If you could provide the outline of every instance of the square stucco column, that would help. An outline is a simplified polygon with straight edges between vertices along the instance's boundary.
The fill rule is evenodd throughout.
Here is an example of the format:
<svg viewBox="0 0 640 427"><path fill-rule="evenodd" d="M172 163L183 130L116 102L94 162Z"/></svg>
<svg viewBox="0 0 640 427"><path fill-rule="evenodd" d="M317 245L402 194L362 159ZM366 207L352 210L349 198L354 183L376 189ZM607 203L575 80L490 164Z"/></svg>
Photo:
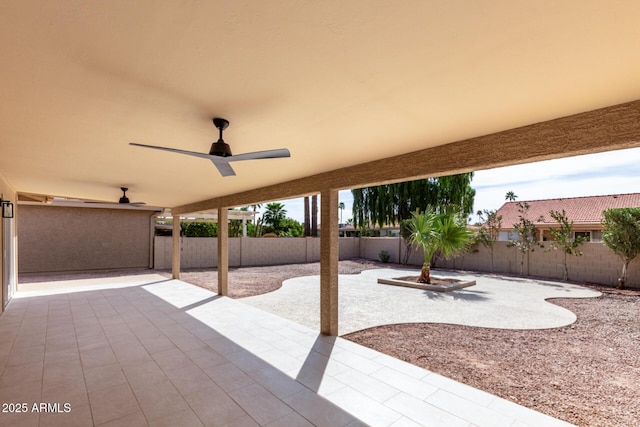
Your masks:
<svg viewBox="0 0 640 427"><path fill-rule="evenodd" d="M327 335L338 336L338 269L339 253L338 218L338 190L326 190L321 193L321 223L320 260L321 264L320 279L321 284L320 295L320 299L321 333Z"/></svg>
<svg viewBox="0 0 640 427"><path fill-rule="evenodd" d="M223 296L228 296L228 209L224 208L218 208L218 236L217 240L218 248L218 257L217 261L218 277L218 295Z"/></svg>
<svg viewBox="0 0 640 427"><path fill-rule="evenodd" d="M172 236L172 275L173 279L180 279L181 250L181 238L180 215L175 215L171 217L173 221Z"/></svg>

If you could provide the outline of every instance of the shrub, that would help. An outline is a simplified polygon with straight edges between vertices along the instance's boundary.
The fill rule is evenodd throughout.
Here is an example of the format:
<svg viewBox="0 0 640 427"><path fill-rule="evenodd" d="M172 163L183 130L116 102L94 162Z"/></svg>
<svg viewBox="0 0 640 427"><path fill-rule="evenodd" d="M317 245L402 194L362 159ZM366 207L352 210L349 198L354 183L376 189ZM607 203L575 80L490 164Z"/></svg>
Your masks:
<svg viewBox="0 0 640 427"><path fill-rule="evenodd" d="M384 250L380 252L379 253L378 255L382 263L388 263L390 260L391 256L388 251Z"/></svg>

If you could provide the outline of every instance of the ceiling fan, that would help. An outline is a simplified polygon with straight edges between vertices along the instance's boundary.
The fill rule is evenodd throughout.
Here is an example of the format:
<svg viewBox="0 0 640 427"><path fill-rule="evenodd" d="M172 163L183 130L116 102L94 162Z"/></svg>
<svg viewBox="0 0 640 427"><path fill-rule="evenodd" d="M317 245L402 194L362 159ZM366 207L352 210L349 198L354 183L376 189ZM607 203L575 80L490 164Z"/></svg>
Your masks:
<svg viewBox="0 0 640 427"><path fill-rule="evenodd" d="M215 126L219 131L219 138L216 142L212 143L211 148L208 154L177 149L149 145L130 142L130 145L167 151L182 154L198 157L211 160L223 177L235 175L235 172L229 163L234 161L290 157L290 153L288 149L277 149L253 152L235 155L232 155L230 147L223 139L223 130L227 128L230 122L222 118L214 118L213 122Z"/></svg>
<svg viewBox="0 0 640 427"><path fill-rule="evenodd" d="M123 195L120 198L118 202L120 204L139 205L144 205L147 203L143 202L130 202L129 198L127 197L126 193L129 189L126 187L121 187L119 188L123 191Z"/></svg>
<svg viewBox="0 0 640 427"><path fill-rule="evenodd" d="M130 189L126 187L120 187L120 188L123 193L123 194L119 199L118 204L125 204L129 205L136 206L146 205L146 202L130 202L129 198L127 197L126 192ZM97 204L105 204L103 203L115 204L115 202L107 202L91 200L85 200L84 203Z"/></svg>

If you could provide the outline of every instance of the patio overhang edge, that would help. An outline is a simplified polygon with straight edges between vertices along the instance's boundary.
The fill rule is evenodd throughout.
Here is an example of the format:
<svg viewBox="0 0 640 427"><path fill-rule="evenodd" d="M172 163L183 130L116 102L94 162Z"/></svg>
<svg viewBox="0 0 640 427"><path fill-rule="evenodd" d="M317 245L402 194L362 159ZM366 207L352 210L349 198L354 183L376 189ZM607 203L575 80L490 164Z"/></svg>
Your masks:
<svg viewBox="0 0 640 427"><path fill-rule="evenodd" d="M174 207L172 214L185 214L226 207L232 207L316 194L324 190L340 190L462 173L511 165L640 146L640 99L625 103L473 138L342 168L281 183Z"/></svg>

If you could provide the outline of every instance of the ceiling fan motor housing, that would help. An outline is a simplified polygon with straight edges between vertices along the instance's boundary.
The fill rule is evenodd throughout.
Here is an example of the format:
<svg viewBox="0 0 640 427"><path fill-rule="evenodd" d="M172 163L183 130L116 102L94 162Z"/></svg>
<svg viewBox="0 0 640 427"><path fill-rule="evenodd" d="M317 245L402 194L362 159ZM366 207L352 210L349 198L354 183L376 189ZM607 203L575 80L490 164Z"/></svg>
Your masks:
<svg viewBox="0 0 640 427"><path fill-rule="evenodd" d="M223 139L219 139L219 140L213 143L212 142L211 148L209 154L221 157L227 157L232 155L229 145L222 140Z"/></svg>
<svg viewBox="0 0 640 427"><path fill-rule="evenodd" d="M119 203L122 204L126 204L130 203L130 201L128 197L126 195L126 191L128 191L128 188L124 187L121 187L121 191L123 191L123 196L119 199Z"/></svg>
<svg viewBox="0 0 640 427"><path fill-rule="evenodd" d="M224 130L229 126L229 121L225 119L221 118L214 118L213 122L215 126L219 131L219 137L218 141L214 142L211 147L209 154L221 157L227 157L232 155L229 145L224 142L222 135Z"/></svg>

